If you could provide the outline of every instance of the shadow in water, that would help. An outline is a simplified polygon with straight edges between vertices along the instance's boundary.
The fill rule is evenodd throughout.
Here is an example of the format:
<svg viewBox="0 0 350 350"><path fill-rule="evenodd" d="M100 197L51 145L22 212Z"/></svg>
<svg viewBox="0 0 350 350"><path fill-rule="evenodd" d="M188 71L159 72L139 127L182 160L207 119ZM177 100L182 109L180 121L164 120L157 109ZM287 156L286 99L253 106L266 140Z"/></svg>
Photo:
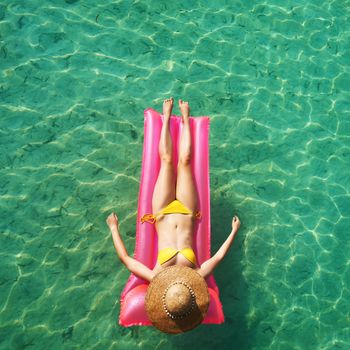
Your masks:
<svg viewBox="0 0 350 350"><path fill-rule="evenodd" d="M245 228L243 223L230 250L224 259L214 272L214 276L218 285L220 292L220 298L222 302L225 318L225 323L218 325L202 325L191 331L186 333L173 336L170 336L170 341L176 349L212 349L217 346L220 350L231 349L238 349L242 350L250 348L249 333L246 321L246 317L248 312L248 300L247 302L248 288L242 274L242 267L241 262L244 254L243 249L243 245L245 234ZM233 207L233 201L226 198L211 201L211 256L215 253L228 236L231 231L232 218L234 214L238 215L244 223L244 219L239 210Z"/></svg>

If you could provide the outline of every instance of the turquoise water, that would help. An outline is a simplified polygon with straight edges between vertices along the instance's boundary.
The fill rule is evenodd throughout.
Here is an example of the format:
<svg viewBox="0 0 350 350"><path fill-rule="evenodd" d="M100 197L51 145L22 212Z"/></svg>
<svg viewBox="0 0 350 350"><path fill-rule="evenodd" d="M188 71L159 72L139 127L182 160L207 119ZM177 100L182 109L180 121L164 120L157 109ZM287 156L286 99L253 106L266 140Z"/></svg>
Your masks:
<svg viewBox="0 0 350 350"><path fill-rule="evenodd" d="M350 245L348 237L350 222L349 166L350 154L350 44L350 1L178 1L174 2L152 1L4 1L0 4L0 176L1 190L0 349L191 349L195 346L201 349L350 349ZM226 320L223 325L203 325L186 334L173 336L163 334L150 327L123 328L118 325L120 294L130 274L116 256L105 219L110 211L116 211L121 221L120 227L129 252L133 252L143 136L143 110L150 107L160 110L162 100L170 95L190 101L193 115L211 115L210 153L211 169L212 251L216 250L229 234L232 214L240 215L242 227L232 249L214 274L220 289Z"/></svg>

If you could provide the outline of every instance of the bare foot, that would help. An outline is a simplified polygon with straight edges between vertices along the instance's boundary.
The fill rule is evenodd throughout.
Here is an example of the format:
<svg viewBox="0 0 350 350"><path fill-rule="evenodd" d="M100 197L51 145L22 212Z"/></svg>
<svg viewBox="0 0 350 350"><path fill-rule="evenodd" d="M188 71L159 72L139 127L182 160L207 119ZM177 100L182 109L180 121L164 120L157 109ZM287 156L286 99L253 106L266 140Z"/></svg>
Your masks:
<svg viewBox="0 0 350 350"><path fill-rule="evenodd" d="M169 117L171 116L174 100L172 97L168 99L165 99L163 102L163 113L164 117L170 118Z"/></svg>
<svg viewBox="0 0 350 350"><path fill-rule="evenodd" d="M109 226L111 230L116 227L117 229L119 223L117 215L114 213L112 213L107 217L106 222L108 226Z"/></svg>
<svg viewBox="0 0 350 350"><path fill-rule="evenodd" d="M188 102L185 102L180 99L179 102L179 106L181 113L183 117L183 121L188 120L190 111L190 108Z"/></svg>

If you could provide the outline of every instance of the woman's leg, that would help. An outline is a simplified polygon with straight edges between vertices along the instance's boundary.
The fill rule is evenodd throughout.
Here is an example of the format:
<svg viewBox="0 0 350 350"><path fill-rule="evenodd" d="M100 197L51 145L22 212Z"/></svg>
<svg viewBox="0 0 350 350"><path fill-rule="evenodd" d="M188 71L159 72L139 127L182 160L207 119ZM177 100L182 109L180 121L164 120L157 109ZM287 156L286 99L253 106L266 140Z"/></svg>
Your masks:
<svg viewBox="0 0 350 350"><path fill-rule="evenodd" d="M169 122L173 105L173 98L164 100L163 105L163 113L164 117L159 144L159 153L161 160L161 166L155 186L152 201L152 209L154 214L158 213L163 208L175 199L175 177L173 168L172 149L172 142L169 127Z"/></svg>
<svg viewBox="0 0 350 350"><path fill-rule="evenodd" d="M183 118L183 128L181 137L180 141L179 154L178 170L177 175L176 194L176 198L180 200L186 206L192 211L196 212L198 209L198 196L197 191L192 174L191 165L191 137L190 128L189 113L190 111L188 103L181 100L179 100L179 105Z"/></svg>

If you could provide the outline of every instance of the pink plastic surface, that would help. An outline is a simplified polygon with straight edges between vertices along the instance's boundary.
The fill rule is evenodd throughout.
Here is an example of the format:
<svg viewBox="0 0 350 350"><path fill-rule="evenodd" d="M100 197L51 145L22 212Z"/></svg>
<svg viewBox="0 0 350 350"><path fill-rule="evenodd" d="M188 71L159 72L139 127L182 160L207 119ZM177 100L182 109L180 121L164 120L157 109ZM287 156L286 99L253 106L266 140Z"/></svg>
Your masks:
<svg viewBox="0 0 350 350"><path fill-rule="evenodd" d="M163 118L157 111L148 108L144 113L144 139L141 178L139 195L136 231L136 241L134 257L152 269L156 263L158 251L157 236L155 225L139 222L144 213L152 213L152 197L154 188L160 168L160 160L158 152L158 147ZM210 257L210 194L209 171L209 117L191 117L190 121L192 141L192 166L193 176L198 190L199 208L202 214L202 218L196 222L194 233L194 241L193 246L199 266ZM151 325L146 313L144 305L148 282L136 276L131 274L121 295L121 308L119 322L122 326ZM210 305L203 323L211 323L218 324L224 322L224 317L221 303L219 297L219 290L212 274L206 279L210 295ZM178 158L178 148L183 125L179 116L171 116L170 123L170 128L173 144L173 158L176 165Z"/></svg>

